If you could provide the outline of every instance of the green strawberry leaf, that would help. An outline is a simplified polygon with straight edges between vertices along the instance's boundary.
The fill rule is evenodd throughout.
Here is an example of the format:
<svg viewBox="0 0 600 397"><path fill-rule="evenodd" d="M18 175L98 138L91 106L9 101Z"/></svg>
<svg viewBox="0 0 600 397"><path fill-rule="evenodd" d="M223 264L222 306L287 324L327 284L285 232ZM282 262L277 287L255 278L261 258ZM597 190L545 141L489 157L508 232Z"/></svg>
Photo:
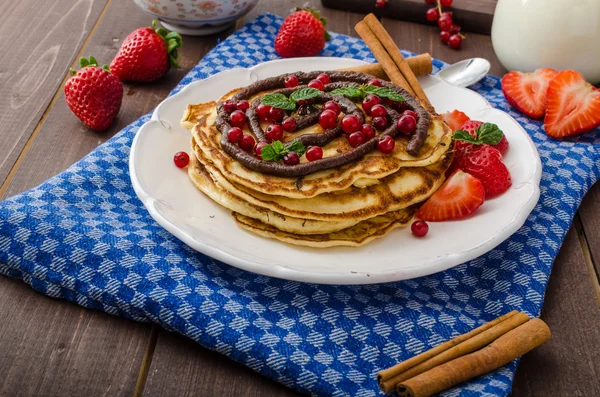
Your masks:
<svg viewBox="0 0 600 397"><path fill-rule="evenodd" d="M310 99L315 98L321 95L322 93L321 91L313 88L307 87L294 91L290 96L289 99L295 102L297 102L301 100L306 100Z"/></svg>
<svg viewBox="0 0 600 397"><path fill-rule="evenodd" d="M362 89L354 86L345 86L347 87L342 87L331 91L329 94L334 95L341 95L350 98L361 98L365 95Z"/></svg>
<svg viewBox="0 0 600 397"><path fill-rule="evenodd" d="M386 87L382 87L371 85L364 85L360 88L367 94L373 94L383 98L386 98L397 102L401 102L405 101L405 98L392 89Z"/></svg>
<svg viewBox="0 0 600 397"><path fill-rule="evenodd" d="M278 161L282 159L286 154L290 152L294 152L300 156L304 155L306 148L301 142L297 141L292 142L286 146L280 141L275 141L270 144L264 146L261 150L261 158L266 161Z"/></svg>
<svg viewBox="0 0 600 397"><path fill-rule="evenodd" d="M288 98L284 95L280 93L275 94L268 94L264 95L261 99L261 103L265 104L265 105L286 110L291 111L296 110L296 103Z"/></svg>
<svg viewBox="0 0 600 397"><path fill-rule="evenodd" d="M504 135L497 125L492 123L484 123L478 127L477 132L476 130L478 140L485 144L494 145L498 144L501 140Z"/></svg>

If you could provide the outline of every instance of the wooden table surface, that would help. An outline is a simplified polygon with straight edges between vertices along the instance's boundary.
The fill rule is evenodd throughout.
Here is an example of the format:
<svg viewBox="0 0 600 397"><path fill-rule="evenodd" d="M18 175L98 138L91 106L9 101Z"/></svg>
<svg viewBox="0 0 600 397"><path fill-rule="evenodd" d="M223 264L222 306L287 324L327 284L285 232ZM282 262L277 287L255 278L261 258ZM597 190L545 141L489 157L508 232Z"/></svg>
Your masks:
<svg viewBox="0 0 600 397"><path fill-rule="evenodd" d="M0 172L0 197L6 198L33 187L70 166L125 126L155 107L190 69L220 40L232 33L233 29L210 37L185 37L180 62L182 69L151 85L125 84L125 97L117 122L105 133L92 132L77 120L65 105L62 88L69 69L79 57L93 55L101 62L110 62L123 38L132 30L150 24L151 18L141 12L131 0L54 0L41 6L37 0L0 1L0 14L5 17L0 29ZM241 365L157 326L130 321L43 296L22 282L0 276L0 395L87 396L143 395L148 396L285 396L297 393L259 375ZM551 341L525 357L518 368L513 391L514 396L546 396L551 395L596 396L600 395L600 250L600 188L597 184L588 194L554 264L542 312L553 333ZM492 64L491 74L500 76L505 72L493 53L489 36L470 34L461 51L454 51L439 42L437 28L383 18L382 22L402 49L428 53L449 63L473 56L486 57ZM323 9L331 31L357 36L352 27L362 16L350 12ZM276 0L260 0L257 6L244 20L250 20L264 11L287 16L291 2ZM318 0L311 0L312 5L320 6Z"/></svg>

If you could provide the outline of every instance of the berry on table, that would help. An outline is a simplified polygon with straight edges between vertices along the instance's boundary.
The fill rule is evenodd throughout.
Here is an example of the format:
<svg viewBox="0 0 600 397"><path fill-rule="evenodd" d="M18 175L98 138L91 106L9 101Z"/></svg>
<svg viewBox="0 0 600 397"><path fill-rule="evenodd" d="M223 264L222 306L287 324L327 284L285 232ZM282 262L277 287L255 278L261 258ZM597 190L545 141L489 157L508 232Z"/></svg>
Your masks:
<svg viewBox="0 0 600 397"><path fill-rule="evenodd" d="M295 165L299 164L300 160L300 159L297 153L293 152L288 152L288 153L284 155L283 160L285 164L290 165Z"/></svg>
<svg viewBox="0 0 600 397"><path fill-rule="evenodd" d="M270 124L267 128L265 132L265 135L269 140L274 141L279 141L283 138L284 132L282 126L278 124Z"/></svg>
<svg viewBox="0 0 600 397"><path fill-rule="evenodd" d="M331 100L324 103L323 108L325 110L331 110L337 114L335 115L339 115L341 112L341 108L339 104L336 102Z"/></svg>
<svg viewBox="0 0 600 397"><path fill-rule="evenodd" d="M230 122L232 126L237 127L243 127L246 121L246 116L244 112L240 110L235 110L230 116Z"/></svg>
<svg viewBox="0 0 600 397"><path fill-rule="evenodd" d="M454 0L440 0L441 7L442 6L446 7L450 7L452 5L453 1Z"/></svg>
<svg viewBox="0 0 600 397"><path fill-rule="evenodd" d="M189 159L190 160L189 156L186 152L180 151L182 152L177 152L174 156L174 163L178 168L182 168L186 167L189 163Z"/></svg>
<svg viewBox="0 0 600 397"><path fill-rule="evenodd" d="M376 117L372 119L373 124L377 130L384 130L388 125L388 121L386 117Z"/></svg>
<svg viewBox="0 0 600 397"><path fill-rule="evenodd" d="M316 89L322 91L324 91L324 85L322 81L316 79L312 79L308 84L308 87Z"/></svg>
<svg viewBox="0 0 600 397"><path fill-rule="evenodd" d="M361 122L357 115L352 114L351 114L344 116L341 122L341 127L343 131L349 134L360 130L361 126Z"/></svg>
<svg viewBox="0 0 600 397"><path fill-rule="evenodd" d="M375 6L378 8L385 8L388 0L376 0Z"/></svg>
<svg viewBox="0 0 600 397"><path fill-rule="evenodd" d="M369 94L363 99L362 103L362 107L365 112L369 113L372 107L381 103L381 101L379 97L378 96L373 94Z"/></svg>
<svg viewBox="0 0 600 397"><path fill-rule="evenodd" d="M271 108L270 106L261 103L257 106L256 111L258 115L261 120L266 121L269 117L269 115Z"/></svg>
<svg viewBox="0 0 600 397"><path fill-rule="evenodd" d="M460 32L461 31L461 27L459 25L453 24L449 31L450 34L455 34Z"/></svg>
<svg viewBox="0 0 600 397"><path fill-rule="evenodd" d="M413 132L416 128L416 122L414 118L409 115L405 115L401 117L400 118L397 123L397 127L400 132L407 135Z"/></svg>
<svg viewBox="0 0 600 397"><path fill-rule="evenodd" d="M379 104L375 105L370 109L370 115L373 117L386 117L387 115L387 111L383 105Z"/></svg>
<svg viewBox="0 0 600 397"><path fill-rule="evenodd" d="M348 137L348 142L353 148L358 146L362 144L366 141L366 139L363 133L359 131L358 131L351 133Z"/></svg>
<svg viewBox="0 0 600 397"><path fill-rule="evenodd" d="M321 159L323 156L323 151L321 147L317 146L310 146L307 150L305 156L306 154L306 159L311 162L314 161Z"/></svg>
<svg viewBox="0 0 600 397"><path fill-rule="evenodd" d="M254 138L252 136L248 135L244 135L240 141L239 143L239 147L243 150L249 152L253 149L256 143Z"/></svg>
<svg viewBox="0 0 600 397"><path fill-rule="evenodd" d="M361 126L361 131L365 137L366 140L369 140L377 135L373 127L369 124L366 124L366 123Z"/></svg>
<svg viewBox="0 0 600 397"><path fill-rule="evenodd" d="M292 14L285 18L276 36L274 43L275 51L281 56L285 58L313 56L318 54L324 48L325 44L329 39L329 35L325 30L326 19L321 17L318 10L307 8L299 8ZM220 2L204 3L216 6L226 2ZM243 2L239 2L238 8Z"/></svg>
<svg viewBox="0 0 600 397"><path fill-rule="evenodd" d="M316 80L320 81L321 82L325 85L330 83L330 76L325 73L320 73L320 74L316 76Z"/></svg>
<svg viewBox="0 0 600 397"><path fill-rule="evenodd" d="M382 85L380 80L378 79L370 79L367 83L367 85L376 86L381 87Z"/></svg>
<svg viewBox="0 0 600 397"><path fill-rule="evenodd" d="M452 17L452 13L450 12L446 12L442 14L438 20L438 24L439 28L443 31L448 31L452 28L453 24Z"/></svg>
<svg viewBox="0 0 600 397"><path fill-rule="evenodd" d="M257 156L261 156L261 153L264 146L268 145L268 143L266 142L260 142L256 145L255 150L255 152Z"/></svg>
<svg viewBox="0 0 600 397"><path fill-rule="evenodd" d="M297 124L295 119L291 117L288 117L283 120L282 125L283 130L287 132L293 132L296 130Z"/></svg>
<svg viewBox="0 0 600 397"><path fill-rule="evenodd" d="M235 143L239 142L242 138L243 136L243 132L241 128L237 127L232 127L228 132L227 137L229 142Z"/></svg>
<svg viewBox="0 0 600 397"><path fill-rule="evenodd" d="M286 115L284 110L279 108L271 107L269 111L269 119L274 122L281 122Z"/></svg>
<svg viewBox="0 0 600 397"><path fill-rule="evenodd" d="M284 80L286 89L287 88L293 88L299 85L299 80L297 76L293 75L287 75Z"/></svg>
<svg viewBox="0 0 600 397"><path fill-rule="evenodd" d="M452 34L448 31L442 31L444 30L440 31L439 38L440 36L441 41L447 44L451 35Z"/></svg>
<svg viewBox="0 0 600 397"><path fill-rule="evenodd" d="M333 128L337 126L337 115L334 111L326 109L326 110L322 111L320 115L319 116L319 124L324 130Z"/></svg>
<svg viewBox="0 0 600 397"><path fill-rule="evenodd" d="M461 46L462 42L462 38L459 34L455 34L451 36L450 37L448 43L449 46L454 49L459 49Z"/></svg>
<svg viewBox="0 0 600 397"><path fill-rule="evenodd" d="M424 237L428 232L429 228L428 224L424 221L419 220L415 221L411 224L411 233L416 237Z"/></svg>
<svg viewBox="0 0 600 397"><path fill-rule="evenodd" d="M250 106L247 100L241 100L236 103L237 109L238 109L244 112L249 109Z"/></svg>
<svg viewBox="0 0 600 397"><path fill-rule="evenodd" d="M393 138L388 135L386 135L381 138L380 138L378 142L377 147L379 151L385 154L389 154L393 151L395 146L395 142Z"/></svg>
<svg viewBox="0 0 600 397"><path fill-rule="evenodd" d="M435 7L428 9L426 13L426 19L429 21L436 21L440 18L440 14L437 8Z"/></svg>

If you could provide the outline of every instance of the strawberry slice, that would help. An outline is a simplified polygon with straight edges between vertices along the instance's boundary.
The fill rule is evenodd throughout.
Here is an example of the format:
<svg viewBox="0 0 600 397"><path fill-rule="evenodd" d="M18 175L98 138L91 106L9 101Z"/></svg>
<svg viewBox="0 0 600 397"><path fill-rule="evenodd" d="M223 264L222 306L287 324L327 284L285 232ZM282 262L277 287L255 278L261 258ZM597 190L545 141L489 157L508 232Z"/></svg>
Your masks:
<svg viewBox="0 0 600 397"><path fill-rule="evenodd" d="M482 145L478 147L475 147L464 155L458 164L458 168L470 174L481 181L485 190L485 197L488 199L499 195L505 192L512 184L511 175L505 164L503 163L502 156L498 150L489 145Z"/></svg>
<svg viewBox="0 0 600 397"><path fill-rule="evenodd" d="M561 138L591 130L600 124L600 91L587 82L581 74L572 70L567 70L557 74L548 87L547 108L544 124L546 133L553 138Z"/></svg>
<svg viewBox="0 0 600 397"><path fill-rule="evenodd" d="M549 82L557 73L555 70L547 68L538 69L531 73L525 73L514 71L507 73L502 79L502 90L507 101L518 110L533 118L541 118L545 112L546 95Z"/></svg>
<svg viewBox="0 0 600 397"><path fill-rule="evenodd" d="M452 110L454 111L444 113L442 117L444 122L451 128L453 132L457 130L466 122L471 119L464 113L458 110Z"/></svg>
<svg viewBox="0 0 600 397"><path fill-rule="evenodd" d="M464 218L473 212L482 205L485 199L485 191L482 183L478 179L467 173L459 170L454 173L450 177L437 192L432 195L421 207L416 214L417 218L427 221L434 222Z"/></svg>

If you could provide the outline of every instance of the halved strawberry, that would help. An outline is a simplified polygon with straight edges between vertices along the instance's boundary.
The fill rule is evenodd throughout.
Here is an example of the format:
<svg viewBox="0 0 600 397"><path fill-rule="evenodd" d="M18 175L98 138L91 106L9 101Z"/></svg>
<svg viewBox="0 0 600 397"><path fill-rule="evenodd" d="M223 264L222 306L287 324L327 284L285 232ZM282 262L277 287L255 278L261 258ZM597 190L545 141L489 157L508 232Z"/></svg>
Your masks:
<svg viewBox="0 0 600 397"><path fill-rule="evenodd" d="M512 71L506 74L502 79L502 90L507 101L518 110L533 118L541 118L545 112L546 94L549 82L557 73L555 70L547 68L538 69L531 73L524 73L516 71Z"/></svg>
<svg viewBox="0 0 600 397"><path fill-rule="evenodd" d="M459 170L452 174L439 190L430 197L421 207L416 214L416 217L423 220L433 222L450 220L463 218L472 213L483 204L485 197L485 191L482 183L478 179L467 173Z"/></svg>
<svg viewBox="0 0 600 397"><path fill-rule="evenodd" d="M512 184L511 175L504 163L503 164L502 156L498 150L489 145L482 145L474 148L463 156L458 166L462 170L470 174L481 181L485 190L485 195L487 199L497 196L506 191Z"/></svg>
<svg viewBox="0 0 600 397"><path fill-rule="evenodd" d="M581 74L572 70L568 70L558 73L548 86L547 109L544 124L545 131L550 137L559 138L581 133L593 129L600 124L600 91L587 82Z"/></svg>
<svg viewBox="0 0 600 397"><path fill-rule="evenodd" d="M453 132L457 130L466 122L471 119L464 113L458 110L452 110L454 111L444 113L442 117L444 122L451 128Z"/></svg>

